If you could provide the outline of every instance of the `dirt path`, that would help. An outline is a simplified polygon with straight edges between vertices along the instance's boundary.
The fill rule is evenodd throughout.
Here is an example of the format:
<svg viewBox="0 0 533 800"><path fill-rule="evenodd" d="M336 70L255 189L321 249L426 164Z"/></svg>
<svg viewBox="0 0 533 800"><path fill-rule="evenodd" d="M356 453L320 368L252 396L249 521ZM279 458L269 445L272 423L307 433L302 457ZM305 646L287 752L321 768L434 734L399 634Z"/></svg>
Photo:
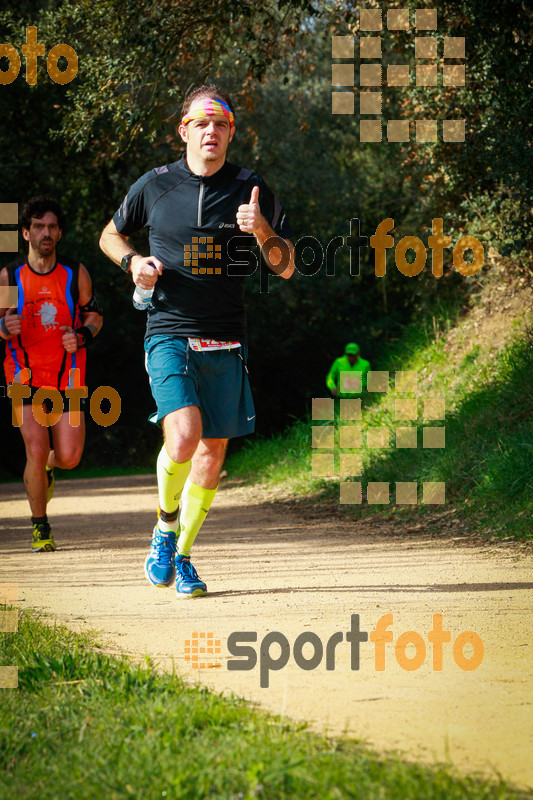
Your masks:
<svg viewBox="0 0 533 800"><path fill-rule="evenodd" d="M145 581L142 567L153 522L156 499L154 477L130 477L58 482L50 513L59 550L54 554L31 555L26 500L20 485L0 485L0 549L2 564L0 581L18 583L20 606L46 610L76 629L99 628L114 646L138 658L148 653L164 667L174 663L179 671L220 691L233 691L281 715L310 722L315 729L365 739L378 750L396 749L409 758L431 762L449 760L464 772L497 773L519 784L533 785L533 667L529 637L533 586L532 553L513 545L473 545L466 535L439 541L427 531L398 535L369 521L360 524L320 514L304 517L292 505L272 504L266 491L222 488L195 548L195 564L210 590L208 598L179 601L174 589L156 590ZM256 654L267 632L278 631L290 642L290 656L284 669L266 671L266 652L251 671L228 671L228 635L240 631L257 632ZM385 671L375 671L375 646L370 640L360 645L360 670L351 669L351 647L346 638L352 615L359 614L361 631L371 632L386 613L392 613L394 642L385 645ZM484 659L477 669L465 672L455 662L451 645L462 631L475 631L484 643ZM395 643L404 631L419 632L428 647L425 661L418 670L407 671L396 662ZM324 657L316 669L303 671L294 660L293 644L302 632L315 632L324 644ZM219 666L196 668L186 658L185 645L194 632L220 639L220 653L200 657ZM434 671L428 636L434 614L443 614L443 628L451 632L453 642L444 645L443 671ZM326 670L326 643L337 630L345 636L335 649L335 669ZM300 664L320 652L316 639L296 653ZM269 652L274 662L281 655L280 646L271 643ZM263 666L263 683L268 672L269 688L260 687L259 661ZM416 656L414 644L404 649L406 659ZM464 646L465 659L474 653L473 645Z"/></svg>

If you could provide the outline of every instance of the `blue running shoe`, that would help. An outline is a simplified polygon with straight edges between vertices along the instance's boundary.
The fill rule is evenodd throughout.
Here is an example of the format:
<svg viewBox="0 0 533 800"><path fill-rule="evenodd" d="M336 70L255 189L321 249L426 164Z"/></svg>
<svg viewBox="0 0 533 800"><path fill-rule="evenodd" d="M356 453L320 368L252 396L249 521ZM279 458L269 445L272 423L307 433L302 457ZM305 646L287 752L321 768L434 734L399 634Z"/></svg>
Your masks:
<svg viewBox="0 0 533 800"><path fill-rule="evenodd" d="M202 596L207 593L206 583L202 582L191 562L190 556L178 555L175 562L176 570L176 590L179 597L193 597Z"/></svg>
<svg viewBox="0 0 533 800"><path fill-rule="evenodd" d="M174 562L176 551L176 535L171 531L167 533L161 533L157 524L154 528L150 551L145 561L144 569L146 577L151 583L157 587L163 587L170 586L174 580L176 574L176 570Z"/></svg>

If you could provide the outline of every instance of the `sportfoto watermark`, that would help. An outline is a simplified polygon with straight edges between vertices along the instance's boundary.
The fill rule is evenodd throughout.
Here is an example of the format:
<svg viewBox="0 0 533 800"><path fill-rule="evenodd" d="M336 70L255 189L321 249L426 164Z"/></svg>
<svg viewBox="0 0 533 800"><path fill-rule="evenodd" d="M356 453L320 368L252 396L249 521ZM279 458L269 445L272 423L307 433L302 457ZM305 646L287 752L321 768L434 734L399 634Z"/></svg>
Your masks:
<svg viewBox="0 0 533 800"><path fill-rule="evenodd" d="M302 276L311 277L318 275L325 265L325 276L336 275L336 257L339 250L344 247L349 249L350 275L360 276L361 249L370 247L374 252L374 274L378 277L384 277L387 272L387 249L394 249L394 261L399 271L406 277L414 277L420 274L426 265L428 252L421 238L411 235L402 237L396 245L390 233L394 228L394 218L386 218L379 223L374 234L369 237L362 235L359 218L352 218L349 223L350 234L345 237L339 235L330 240L325 246L315 237L308 235L301 238L294 244L296 269ZM269 279L274 277L271 268L263 267L255 253L249 251L249 236L235 236L228 241L222 273L229 276L250 277L260 268L260 289L268 291ZM470 277L478 273L484 265L484 249L482 243L474 236L466 235L458 239L453 248L452 254L453 266L464 277ZM431 253L431 272L436 279L443 276L444 251L452 247L451 237L445 235L443 218L434 218L432 222L432 232L428 237L427 243ZM184 250L184 263L192 268L192 274L215 274L217 268L206 266L209 259L220 259L220 248L215 254L212 243L199 241L193 245L196 249L193 254L190 249ZM278 262L275 266L275 273L280 274L290 265L290 248L280 236L273 236L266 240L261 249L268 256L274 252ZM409 250L413 250L414 258L410 263L406 257ZM469 250L473 260L467 261L464 255ZM207 247L205 251L198 251L198 245Z"/></svg>
<svg viewBox="0 0 533 800"><path fill-rule="evenodd" d="M392 627L394 619L392 612L381 616L373 630L369 632L361 629L359 614L351 614L350 631L335 631L324 644L321 638L313 631L305 631L298 635L292 644L282 632L274 631L267 633L256 648L251 644L258 642L258 633L254 631L238 631L230 633L227 640L227 648L230 655L236 657L227 660L227 671L252 671L259 665L259 684L261 688L269 688L270 674L282 670L289 662L291 654L297 667L304 671L314 671L325 661L326 671L335 671L337 647L346 640L350 647L350 670L360 671L361 645L370 641L374 654L374 671L384 672L393 657L401 669L411 672L420 669L426 661L427 653L431 649L431 669L438 673L450 665L449 645L452 641L452 632L443 628L443 614L433 614L432 627L425 636L413 630L403 631L394 642ZM462 671L471 672L479 667L484 657L484 646L481 637L473 631L463 631L456 636L451 647L453 662ZM185 650L185 659L191 662L191 641L187 640ZM197 669L199 659L206 661L208 656L195 654L194 665ZM220 668L219 662L199 665ZM206 653L204 649L196 647L196 652ZM467 647L472 651L469 655L464 655ZM195 634L202 637L206 634Z"/></svg>
<svg viewBox="0 0 533 800"><path fill-rule="evenodd" d="M13 227L18 226L18 203L12 202L8 203L0 203L0 225ZM18 229L13 230L0 230L0 252L8 252L10 253L18 251ZM11 296L6 295L6 290L11 289L16 289L16 287L0 287L0 308L9 307L11 303ZM4 303L4 297L9 297L8 303Z"/></svg>
<svg viewBox="0 0 533 800"><path fill-rule="evenodd" d="M339 499L340 504L362 504L364 488L367 504L389 504L391 500L391 489L389 481L370 481L363 487L361 480L353 480L363 475L362 450L364 440L368 449L416 449L421 442L423 449L445 449L445 398L441 396L429 397L417 389L419 377L416 371L398 371L394 373L393 386L390 371L368 371L363 388L362 374L355 366L354 371L340 371L338 390L344 394L383 393L386 397L394 423L393 427L363 425L362 401L361 397L343 398L312 398L312 421L320 423L311 426L311 469L313 476L327 478L339 477L340 484ZM395 485L395 505L416 505L419 501L418 483L399 475ZM428 505L445 504L445 483L441 481L422 481L421 502ZM419 417L423 424L420 438L418 423Z"/></svg>
<svg viewBox="0 0 533 800"><path fill-rule="evenodd" d="M7 605L18 601L18 585L14 583L0 583L0 634L18 632L18 609L8 609ZM18 687L18 666L0 666L0 689L9 689Z"/></svg>
<svg viewBox="0 0 533 800"><path fill-rule="evenodd" d="M215 639L213 632L193 632L191 640L185 640L185 660L191 663L192 669L216 669L221 667L221 663L214 660L214 656L221 655L221 644L220 639Z"/></svg>
<svg viewBox="0 0 533 800"><path fill-rule="evenodd" d="M119 419L121 412L121 397L117 390L110 386L105 385L96 388L90 398L90 413L94 421L102 427L108 427L114 424ZM34 419L44 427L54 426L63 415L63 399L59 390L47 387L42 387L37 390L32 398L31 405ZM70 369L70 385L63 391L68 401L69 424L73 427L79 427L81 420L81 400L88 397L88 387L79 385L79 369ZM9 384L7 388L7 395L12 399L12 426L17 427L22 426L23 416L22 408L24 400L31 397L32 389L27 383L18 382ZM29 381L30 369L21 370L20 381ZM107 412L102 411L101 403L106 400L110 407ZM44 410L43 404L52 406L50 411Z"/></svg>
<svg viewBox="0 0 533 800"><path fill-rule="evenodd" d="M390 233L394 228L394 218L384 219L378 224L374 234L369 237L362 234L359 217L349 220L349 236L337 235L324 245L315 236L305 235L294 243L296 272L307 277L315 277L325 268L325 276L330 277L336 276L336 257L343 248L347 248L349 256L349 275L360 277L362 249L374 249L373 265L375 277L384 277L387 272L387 250L394 248L394 264L405 277L416 277L425 269L429 251L419 237L408 235L400 239L396 245ZM193 237L190 244L185 244L183 253L184 265L195 276L210 276L249 277L260 270L260 292L269 291L269 281L286 270L290 262L290 249L284 239L276 235L267 239L262 246L262 252L268 257L271 253L278 261L273 270L250 249L250 236L237 235L230 238L223 253L221 244L216 244L213 236ZM478 239L469 234L459 238L453 247L452 258L454 268L464 277L470 277L478 273L484 265L484 247ZM444 234L444 222L442 218L434 218L431 222L431 232L428 236L427 246L431 252L431 273L437 279L443 277L444 251L452 248L451 237ZM18 231L0 230L0 252L16 252L18 248ZM17 225L17 203L0 203L0 224ZM18 299L17 287L0 287L0 308L17 307ZM415 256L411 262L407 260L408 250ZM469 251L473 258L467 262L464 254Z"/></svg>
<svg viewBox="0 0 533 800"><path fill-rule="evenodd" d="M407 43L411 52L414 43L415 66L413 71L410 64L388 64L385 70L382 58L382 45L383 13L381 9L360 8L359 75L356 81L354 59L355 36L332 36L332 57L338 61L331 65L333 87L346 87L345 91L332 91L332 113L355 115L355 86L358 91L361 142L382 142L382 125L383 85L400 88L410 85L414 81L415 85L440 94L428 99L440 98L442 93L465 85L465 37L443 36L442 47L437 33L437 8L415 9L412 17L408 8L388 9L386 16L386 26L390 34L394 35L394 58L405 44L405 36L415 30L414 42ZM388 142L408 142L411 138L410 122L414 123L415 141L422 143L437 143L440 124L443 142L458 143L465 141L465 118L428 119L390 119L386 120ZM452 96L449 101L450 111L443 109L443 114L457 114L456 101ZM442 59L442 71L438 70Z"/></svg>
<svg viewBox="0 0 533 800"><path fill-rule="evenodd" d="M75 50L67 44L61 43L52 47L47 56L47 70L50 77L56 84L66 84L72 81L78 72L78 58ZM21 46L22 55L26 57L26 82L34 86L37 82L37 57L45 55L45 46L37 41L37 26L28 26L26 30L26 43ZM12 44L0 44L0 58L4 57L10 62L7 70L0 69L0 85L9 85L18 77L21 67L21 60L18 52ZM59 70L58 63L60 58L64 58L67 62L64 70Z"/></svg>

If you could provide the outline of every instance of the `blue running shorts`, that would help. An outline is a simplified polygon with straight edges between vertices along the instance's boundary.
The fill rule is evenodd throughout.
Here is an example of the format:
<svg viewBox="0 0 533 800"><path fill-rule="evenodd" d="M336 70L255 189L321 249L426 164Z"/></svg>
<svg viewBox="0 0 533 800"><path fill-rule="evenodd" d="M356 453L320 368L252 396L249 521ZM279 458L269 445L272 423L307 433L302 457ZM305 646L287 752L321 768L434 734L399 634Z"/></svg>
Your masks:
<svg viewBox="0 0 533 800"><path fill-rule="evenodd" d="M243 346L229 350L195 351L189 345L188 339L158 334L145 339L146 367L150 381L151 391L157 406L157 412L148 418L155 423L160 422L169 413L183 407L194 405L200 408L203 426L202 438L233 438L254 432L255 422L255 411L246 366L247 348Z"/></svg>

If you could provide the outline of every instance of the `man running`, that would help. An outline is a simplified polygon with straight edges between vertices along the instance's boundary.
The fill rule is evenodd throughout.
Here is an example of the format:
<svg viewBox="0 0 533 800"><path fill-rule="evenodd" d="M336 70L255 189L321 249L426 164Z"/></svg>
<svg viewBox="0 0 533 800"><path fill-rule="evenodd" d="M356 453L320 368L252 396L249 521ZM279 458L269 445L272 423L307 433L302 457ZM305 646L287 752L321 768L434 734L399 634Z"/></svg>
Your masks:
<svg viewBox="0 0 533 800"><path fill-rule="evenodd" d="M105 253L131 275L136 286L146 289L156 286L148 313L145 343L146 363L157 412L151 419L162 423L164 444L156 461L160 510L145 565L146 577L156 586L169 586L175 579L178 597L204 596L207 588L190 562L190 550L215 496L228 439L253 432L255 415L247 374L244 296L244 277L228 255L231 240L238 236L238 261L251 257L250 248L258 243L268 267L285 279L294 272L290 227L276 197L257 174L226 162L226 151L235 131L233 106L227 94L214 84L197 87L185 99L179 133L186 146L186 155L176 162L149 171L131 187L122 204L102 233L100 244ZM144 226L149 228L150 255L144 258L133 250L127 237Z"/></svg>
<svg viewBox="0 0 533 800"><path fill-rule="evenodd" d="M344 354L334 361L326 377L326 384L333 397L346 398L353 398L361 395L366 388L366 377L371 368L369 362L360 356L360 347L355 343L347 343Z"/></svg>
<svg viewBox="0 0 533 800"><path fill-rule="evenodd" d="M6 341L4 367L10 393L26 449L25 483L32 516L33 531L32 552L54 551L56 547L47 515L47 505L54 491L54 468L73 469L79 462L84 447L85 427L83 414L69 414L68 389L84 387L85 377L86 347L102 327L102 316L87 269L79 262L56 255L56 250L64 225L64 215L59 203L49 196L32 197L23 209L20 222L23 238L28 244L28 255L17 259L0 271L0 287L14 287L11 291L17 298L17 307L0 307L0 337ZM58 408L50 409L55 397ZM5 288L0 291L7 296L9 289Z"/></svg>

